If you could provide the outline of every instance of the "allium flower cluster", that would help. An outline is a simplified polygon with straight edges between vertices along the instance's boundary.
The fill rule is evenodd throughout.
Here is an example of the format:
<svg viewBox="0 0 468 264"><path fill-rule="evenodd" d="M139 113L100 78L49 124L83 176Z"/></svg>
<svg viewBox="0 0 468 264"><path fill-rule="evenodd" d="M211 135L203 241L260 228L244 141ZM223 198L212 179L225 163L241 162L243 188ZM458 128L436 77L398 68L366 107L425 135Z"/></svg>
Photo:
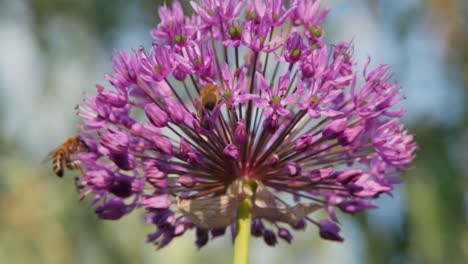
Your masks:
<svg viewBox="0 0 468 264"><path fill-rule="evenodd" d="M329 45L322 41L324 33L322 24L329 10L321 9L319 0L295 0L286 7L283 0L203 0L199 3L190 2L195 12L190 18L184 15L180 4L174 0L172 7L162 6L159 10L161 22L151 33L155 40L150 49L115 53L113 73L106 75L110 88L98 85L97 94L87 98L79 113L83 120L79 138L87 145L87 151L74 156L74 162L79 163L82 174L79 180L81 199L89 195L100 219L117 220L137 209L144 210L145 220L157 228L146 240L161 248L190 229L196 229L196 244L200 248L212 239L228 232L235 233L236 209L245 198L251 197L253 202L252 235L263 238L269 246L275 246L278 237L290 243L293 238L290 229L304 229L308 224L316 227L321 238L342 242L336 210L351 214L377 207L369 201L393 190L393 185L401 182L397 177L413 159L416 145L399 120L405 110L396 107L403 99L388 66L369 67L370 58L361 69L353 59L353 43L345 42ZM256 187L250 189L245 181Z"/></svg>

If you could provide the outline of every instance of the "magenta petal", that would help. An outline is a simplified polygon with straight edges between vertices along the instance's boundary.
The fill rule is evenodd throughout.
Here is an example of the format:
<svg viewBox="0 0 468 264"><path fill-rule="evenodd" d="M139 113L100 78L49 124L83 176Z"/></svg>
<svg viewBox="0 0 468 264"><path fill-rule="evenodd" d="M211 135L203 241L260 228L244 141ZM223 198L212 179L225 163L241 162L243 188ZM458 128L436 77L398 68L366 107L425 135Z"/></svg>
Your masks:
<svg viewBox="0 0 468 264"><path fill-rule="evenodd" d="M319 223L319 229L320 229L319 233L321 237L325 239L339 242L343 242L345 240L340 236L339 235L340 229L338 225L334 223L327 220L321 220Z"/></svg>
<svg viewBox="0 0 468 264"><path fill-rule="evenodd" d="M324 139L331 139L335 138L346 129L347 122L347 118L343 118L341 119L334 120L326 125L323 129L322 135Z"/></svg>
<svg viewBox="0 0 468 264"><path fill-rule="evenodd" d="M242 94L244 95L240 95L237 97L238 99L237 101L240 103L244 103L253 99L255 99L260 98L256 95L250 94Z"/></svg>
<svg viewBox="0 0 468 264"><path fill-rule="evenodd" d="M157 209L168 209L171 204L171 203L168 198L168 195L153 195L141 201L141 206L142 204L145 208L152 209L150 208Z"/></svg>
<svg viewBox="0 0 468 264"><path fill-rule="evenodd" d="M253 101L257 107L261 108L265 108L269 106L270 105L268 101L265 99L257 97L255 97L254 96Z"/></svg>
<svg viewBox="0 0 468 264"><path fill-rule="evenodd" d="M144 109L146 114L146 115L153 125L157 127L163 127L167 125L168 120L168 116L165 111L163 111L160 107L155 104L147 104Z"/></svg>
<svg viewBox="0 0 468 264"><path fill-rule="evenodd" d="M289 114L290 112L290 111L284 108L278 107L276 110L277 113L281 116L285 116ZM269 114L264 114L267 115Z"/></svg>
<svg viewBox="0 0 468 264"><path fill-rule="evenodd" d="M340 204L339 207L343 212L354 214L355 213L363 211L367 209L373 209L377 208L377 206L369 202L361 200L356 200L358 201L347 201Z"/></svg>

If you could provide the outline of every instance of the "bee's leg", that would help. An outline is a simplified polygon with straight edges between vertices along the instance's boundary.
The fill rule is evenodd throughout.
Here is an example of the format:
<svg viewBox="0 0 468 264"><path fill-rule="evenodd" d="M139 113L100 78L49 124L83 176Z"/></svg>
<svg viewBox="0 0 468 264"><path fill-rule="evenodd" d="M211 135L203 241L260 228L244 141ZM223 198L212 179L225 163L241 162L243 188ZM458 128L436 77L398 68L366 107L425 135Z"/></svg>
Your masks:
<svg viewBox="0 0 468 264"><path fill-rule="evenodd" d="M201 119L200 120L200 125L204 128L208 130L212 129L211 128L211 125L210 120L211 116L209 112L207 110L203 115Z"/></svg>
<svg viewBox="0 0 468 264"><path fill-rule="evenodd" d="M69 159L67 159L66 162L66 167L71 170L75 168L73 162Z"/></svg>
<svg viewBox="0 0 468 264"><path fill-rule="evenodd" d="M77 192L81 192L85 187L84 185L80 183L80 179L79 177L75 177L75 187L77 191Z"/></svg>

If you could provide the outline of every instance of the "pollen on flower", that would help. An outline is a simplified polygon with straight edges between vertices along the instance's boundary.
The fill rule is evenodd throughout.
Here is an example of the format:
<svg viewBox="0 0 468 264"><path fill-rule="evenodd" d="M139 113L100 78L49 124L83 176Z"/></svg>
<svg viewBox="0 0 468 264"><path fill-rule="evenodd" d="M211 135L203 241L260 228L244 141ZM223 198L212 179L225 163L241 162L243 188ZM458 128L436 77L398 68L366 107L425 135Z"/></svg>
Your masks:
<svg viewBox="0 0 468 264"><path fill-rule="evenodd" d="M322 35L322 29L320 27L314 26L310 26L308 30L309 30L310 34L311 34L315 37L321 37Z"/></svg>
<svg viewBox="0 0 468 264"><path fill-rule="evenodd" d="M329 10L320 7L320 0L266 1L204 0L199 3L191 2L194 12L191 16L185 15L179 2L173 1L171 7L163 5L159 9L160 23L150 32L155 41L150 49L141 49L131 52L117 52L113 58L113 72L104 76L109 82L107 87L99 85L96 96L89 96L79 108L79 114L83 120L79 138L86 146L86 151L72 154L70 162L78 164L81 174L77 183L82 197L91 197L97 216L102 219L117 220L137 210L143 211L146 221L157 229L146 240L162 248L189 230L195 230L197 247L202 247L214 238L236 230L236 209L246 197L252 200L252 234L272 247L281 240L292 244L294 230L303 230L310 225L324 239L342 242L336 210L352 214L377 207L369 201L392 191L394 185L401 182L397 177L409 167L417 146L399 119L405 110L397 105L404 99L400 94L401 89L391 78L390 67L383 65L371 69L369 58L361 68L353 57L354 48L352 42L324 43L323 22ZM317 219L317 211L325 211L327 219Z"/></svg>

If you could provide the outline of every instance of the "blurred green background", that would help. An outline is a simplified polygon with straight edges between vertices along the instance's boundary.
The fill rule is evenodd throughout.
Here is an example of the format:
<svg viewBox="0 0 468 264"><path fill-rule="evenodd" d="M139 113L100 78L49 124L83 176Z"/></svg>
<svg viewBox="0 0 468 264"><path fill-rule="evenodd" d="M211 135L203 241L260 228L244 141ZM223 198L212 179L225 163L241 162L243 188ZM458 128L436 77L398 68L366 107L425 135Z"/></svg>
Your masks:
<svg viewBox="0 0 468 264"><path fill-rule="evenodd" d="M111 70L110 58L114 50L129 50L152 44L149 30L158 23L157 8L163 1L149 0L134 1L114 0L0 0L0 258L2 263L220 263L231 262L232 252L230 237L221 238L201 250L196 249L192 233L177 239L165 249L156 252L152 245L145 244L146 235L154 230L135 213L119 221L98 221L86 202L78 203L72 172L63 179L56 178L49 166L41 164L41 160L54 147L76 131L79 121L72 108L83 100L83 93L94 93L94 83L106 83L102 76ZM267 247L261 240L253 240L250 263L468 263L468 191L467 184L468 156L468 131L466 93L468 86L468 0L355 0L351 1L323 0L323 5L332 9L325 26L328 41L336 43L341 40L353 40L356 46L355 55L361 66L367 56L372 56L374 64L385 63L393 66L394 74L407 97L404 104L408 110L404 121L415 135L420 147L413 169L404 175L406 183L398 187L393 197L382 197L378 202L380 209L350 217L342 215L345 243L339 244L320 240L314 227L297 233L291 246L281 241L275 249ZM188 1L182 1L185 11L190 12Z"/></svg>

